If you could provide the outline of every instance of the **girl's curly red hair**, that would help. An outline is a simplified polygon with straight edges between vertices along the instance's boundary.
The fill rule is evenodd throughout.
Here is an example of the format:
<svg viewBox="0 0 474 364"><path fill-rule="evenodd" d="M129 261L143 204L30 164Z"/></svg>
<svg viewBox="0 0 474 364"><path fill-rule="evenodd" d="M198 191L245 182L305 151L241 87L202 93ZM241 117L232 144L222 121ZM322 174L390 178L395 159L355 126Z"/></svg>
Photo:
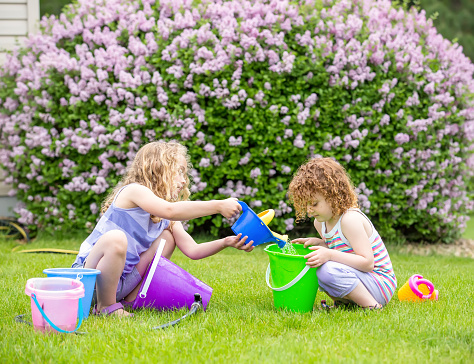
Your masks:
<svg viewBox="0 0 474 364"><path fill-rule="evenodd" d="M307 216L307 207L315 202L315 193L321 194L332 209L334 215L341 215L350 208L359 207L357 195L350 178L343 166L331 158L314 158L299 167L289 186L288 196L295 208L297 221L304 220Z"/></svg>

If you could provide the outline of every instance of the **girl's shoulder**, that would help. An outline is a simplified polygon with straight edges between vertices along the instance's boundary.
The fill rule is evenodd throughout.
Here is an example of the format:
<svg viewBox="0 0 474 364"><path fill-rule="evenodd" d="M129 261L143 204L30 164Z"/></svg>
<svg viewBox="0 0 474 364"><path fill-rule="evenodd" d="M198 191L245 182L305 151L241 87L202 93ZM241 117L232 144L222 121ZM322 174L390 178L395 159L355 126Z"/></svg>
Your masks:
<svg viewBox="0 0 474 364"><path fill-rule="evenodd" d="M131 183L125 186L124 187L124 191L122 192L128 191L128 193L135 191L151 191L149 188L141 184L137 183L133 182L135 183Z"/></svg>
<svg viewBox="0 0 474 364"><path fill-rule="evenodd" d="M354 223L367 221L368 222L370 221L369 218L358 209L351 209L346 211L343 215L341 219L341 225L344 221L344 223Z"/></svg>
<svg viewBox="0 0 474 364"><path fill-rule="evenodd" d="M145 187L146 188L145 186L136 182L133 182L123 187L130 188L141 188Z"/></svg>
<svg viewBox="0 0 474 364"><path fill-rule="evenodd" d="M122 186L119 192L117 197L131 195L129 194L133 194L139 191L145 191L150 189L145 186L137 183L132 183Z"/></svg>
<svg viewBox="0 0 474 364"><path fill-rule="evenodd" d="M359 210L349 210L344 213L341 219L341 229L348 228L358 226L363 226L369 236L372 230L372 224L370 220Z"/></svg>
<svg viewBox="0 0 474 364"><path fill-rule="evenodd" d="M345 211L342 217L342 219L360 218L364 218L364 216L360 210L358 209L350 209L346 211Z"/></svg>
<svg viewBox="0 0 474 364"><path fill-rule="evenodd" d="M135 208L139 205L136 197L144 195L146 199L150 197L148 194L152 191L145 186L137 183L131 183L131 184L124 186L119 194L116 196L115 205L120 208L127 209Z"/></svg>

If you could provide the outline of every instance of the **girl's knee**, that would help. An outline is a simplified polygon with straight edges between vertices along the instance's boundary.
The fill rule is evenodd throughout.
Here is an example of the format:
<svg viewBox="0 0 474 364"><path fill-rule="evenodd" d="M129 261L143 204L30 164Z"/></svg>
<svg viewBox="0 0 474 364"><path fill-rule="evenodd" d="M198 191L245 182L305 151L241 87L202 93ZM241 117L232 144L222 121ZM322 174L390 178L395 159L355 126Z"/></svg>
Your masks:
<svg viewBox="0 0 474 364"><path fill-rule="evenodd" d="M169 259L174 251L176 245L173 234L172 234L170 230L167 229L163 231L163 232L160 236L159 240L164 239L166 240L166 244L162 254L165 258Z"/></svg>
<svg viewBox="0 0 474 364"><path fill-rule="evenodd" d="M118 230L112 230L101 236L102 244L106 245L106 252L124 256L126 255L128 243L126 234L122 231Z"/></svg>
<svg viewBox="0 0 474 364"><path fill-rule="evenodd" d="M316 270L316 272L318 279L319 282L326 282L330 277L330 275L326 266L328 264L326 263L322 265Z"/></svg>
<svg viewBox="0 0 474 364"><path fill-rule="evenodd" d="M319 267L318 268L316 272L318 279L318 281L323 283L326 285L330 285L336 281L337 279L337 272L334 265L332 261L328 261Z"/></svg>
<svg viewBox="0 0 474 364"><path fill-rule="evenodd" d="M174 237L169 229L165 229L161 234L160 236L160 240L163 239L165 239L167 243L173 243L174 245Z"/></svg>

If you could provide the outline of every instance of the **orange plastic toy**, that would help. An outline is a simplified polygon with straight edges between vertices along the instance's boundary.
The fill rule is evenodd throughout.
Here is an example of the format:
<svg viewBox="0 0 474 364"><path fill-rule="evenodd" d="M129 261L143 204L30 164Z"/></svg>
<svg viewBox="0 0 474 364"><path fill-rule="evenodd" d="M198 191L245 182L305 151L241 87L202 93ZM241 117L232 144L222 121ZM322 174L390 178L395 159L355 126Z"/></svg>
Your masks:
<svg viewBox="0 0 474 364"><path fill-rule="evenodd" d="M427 279L423 279L423 275L412 275L408 280L398 291L398 297L400 301L422 301L430 299L431 300L438 300L439 296L439 291L434 289L434 285Z"/></svg>

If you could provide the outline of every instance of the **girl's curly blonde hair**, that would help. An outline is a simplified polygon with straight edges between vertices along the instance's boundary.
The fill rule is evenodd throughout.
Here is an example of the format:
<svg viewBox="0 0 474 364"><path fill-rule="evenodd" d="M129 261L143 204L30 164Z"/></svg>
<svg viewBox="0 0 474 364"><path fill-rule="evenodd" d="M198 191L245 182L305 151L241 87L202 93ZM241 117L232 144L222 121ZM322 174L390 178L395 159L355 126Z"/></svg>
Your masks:
<svg viewBox="0 0 474 364"><path fill-rule="evenodd" d="M334 215L341 215L350 208L359 207L357 195L349 176L342 165L330 158L314 158L299 167L289 186L288 196L295 208L297 221L301 221L307 218L307 207L315 202L315 194L318 193L322 195L326 201L331 207Z"/></svg>
<svg viewBox="0 0 474 364"><path fill-rule="evenodd" d="M190 193L189 187L190 183L189 175L185 175L186 184L177 197L173 197L173 193L175 188L175 178L180 169L179 160L180 156L184 157L188 165L188 170L192 167L186 147L177 142L167 142L156 141L147 144L140 148L130 166L121 181L108 196L105 200L101 208L102 214L109 208L120 188L132 183L137 183L147 187L157 196L167 201L181 201L188 200ZM151 219L156 223L162 219L151 215Z"/></svg>

